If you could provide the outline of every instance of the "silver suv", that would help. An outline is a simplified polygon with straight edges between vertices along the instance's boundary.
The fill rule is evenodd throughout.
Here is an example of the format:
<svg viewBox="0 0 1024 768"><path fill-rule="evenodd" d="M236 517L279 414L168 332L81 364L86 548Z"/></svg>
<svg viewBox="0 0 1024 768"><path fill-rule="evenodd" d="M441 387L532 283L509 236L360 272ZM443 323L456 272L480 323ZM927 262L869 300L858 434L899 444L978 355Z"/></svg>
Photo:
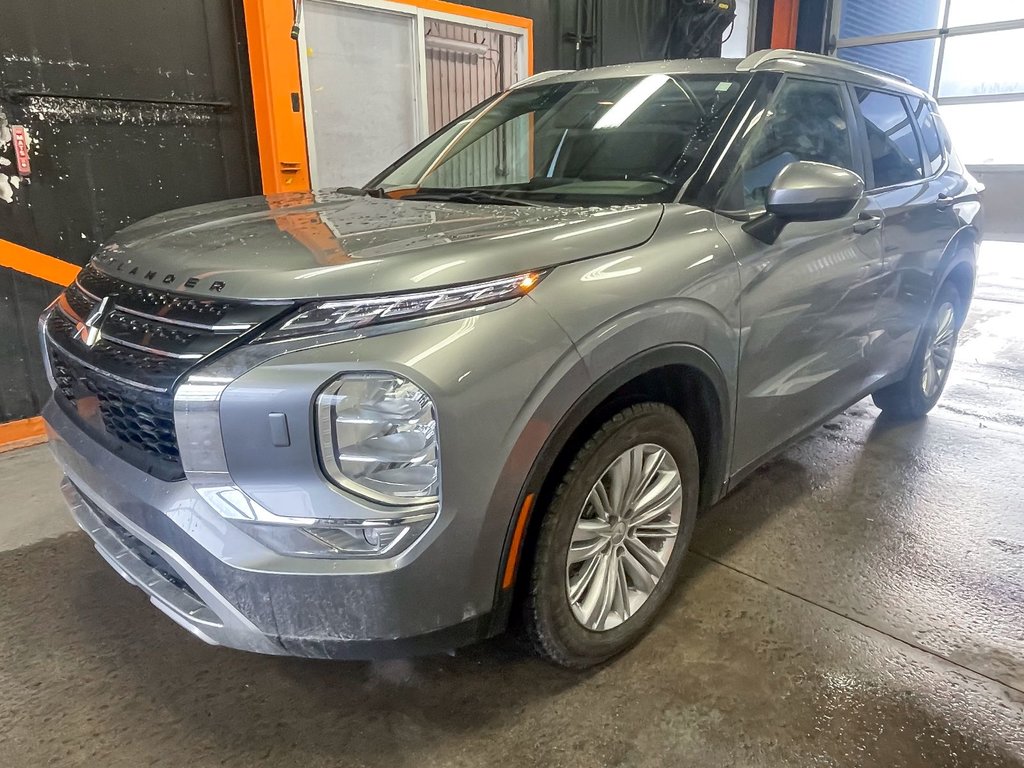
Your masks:
<svg viewBox="0 0 1024 768"><path fill-rule="evenodd" d="M363 188L215 203L157 216L128 227L105 246L40 321L53 395L44 412L72 511L106 560L174 621L207 642L263 653L361 659L446 649L502 632L515 616L543 655L569 667L596 664L625 649L648 629L677 579L698 510L711 505L772 454L865 395L899 418L921 417L936 404L949 373L959 330L971 300L980 230L980 187L957 159L931 97L904 82L832 59L790 52L763 52L747 59L662 62L540 76L499 95L433 135Z"/></svg>

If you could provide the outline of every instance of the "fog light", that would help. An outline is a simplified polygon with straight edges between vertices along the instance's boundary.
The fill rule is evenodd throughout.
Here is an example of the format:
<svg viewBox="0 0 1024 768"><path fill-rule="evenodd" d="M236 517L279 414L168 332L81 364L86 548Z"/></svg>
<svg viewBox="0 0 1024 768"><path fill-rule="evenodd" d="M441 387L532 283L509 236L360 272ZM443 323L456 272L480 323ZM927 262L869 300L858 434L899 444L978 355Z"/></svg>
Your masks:
<svg viewBox="0 0 1024 768"><path fill-rule="evenodd" d="M329 385L317 398L317 424L321 463L328 478L341 487L373 500L391 504L420 504L437 500L439 484L439 455L436 413L432 401L424 391L403 377L386 373L345 374Z"/></svg>
<svg viewBox="0 0 1024 768"><path fill-rule="evenodd" d="M320 521L324 525L300 526L246 522L237 524L247 533L261 543L280 554L303 557L336 558L367 557L392 557L406 550L428 528L433 514L426 513L395 520L378 520L342 525L333 525Z"/></svg>

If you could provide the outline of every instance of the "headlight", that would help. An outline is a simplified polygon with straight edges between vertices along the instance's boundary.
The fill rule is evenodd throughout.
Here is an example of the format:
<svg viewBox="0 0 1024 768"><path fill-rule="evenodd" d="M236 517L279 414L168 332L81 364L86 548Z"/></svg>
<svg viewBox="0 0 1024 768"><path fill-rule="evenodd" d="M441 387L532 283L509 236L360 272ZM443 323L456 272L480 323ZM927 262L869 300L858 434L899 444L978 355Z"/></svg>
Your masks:
<svg viewBox="0 0 1024 768"><path fill-rule="evenodd" d="M473 284L451 287L428 292L379 297L325 302L307 307L264 335L263 339L270 341L315 333L355 329L377 324L412 319L429 315L477 307L497 302L518 298L530 292L543 277L545 273L531 272Z"/></svg>
<svg viewBox="0 0 1024 768"><path fill-rule="evenodd" d="M424 391L403 377L387 373L355 373L341 376L320 393L316 400L317 436L322 466L328 477L340 487L376 501L392 504L420 504L437 500L439 485L439 452L437 438L437 416L432 401Z"/></svg>

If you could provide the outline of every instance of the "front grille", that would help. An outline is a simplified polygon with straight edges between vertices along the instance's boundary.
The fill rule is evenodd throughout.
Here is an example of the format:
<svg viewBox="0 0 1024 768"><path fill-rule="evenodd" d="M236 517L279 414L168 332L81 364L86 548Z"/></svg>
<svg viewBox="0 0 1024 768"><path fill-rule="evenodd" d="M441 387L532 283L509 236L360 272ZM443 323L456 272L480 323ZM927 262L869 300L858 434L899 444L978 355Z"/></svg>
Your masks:
<svg viewBox="0 0 1024 768"><path fill-rule="evenodd" d="M97 440L139 468L165 480L180 479L183 475L173 416L173 390L186 371L283 311L283 304L250 304L234 301L196 298L151 289L122 281L89 266L59 299L45 324L47 353L59 403ZM99 339L91 347L82 342L81 326L104 297L109 297Z"/></svg>
<svg viewBox="0 0 1024 768"><path fill-rule="evenodd" d="M180 459L175 436L172 399L167 393L153 392L126 385L108 377L94 373L51 344L50 355L52 372L58 391L76 410L77 415L95 432L101 431L124 446L119 452L135 458L134 464L140 465L138 453L147 455L152 460L141 468L170 480L180 477Z"/></svg>

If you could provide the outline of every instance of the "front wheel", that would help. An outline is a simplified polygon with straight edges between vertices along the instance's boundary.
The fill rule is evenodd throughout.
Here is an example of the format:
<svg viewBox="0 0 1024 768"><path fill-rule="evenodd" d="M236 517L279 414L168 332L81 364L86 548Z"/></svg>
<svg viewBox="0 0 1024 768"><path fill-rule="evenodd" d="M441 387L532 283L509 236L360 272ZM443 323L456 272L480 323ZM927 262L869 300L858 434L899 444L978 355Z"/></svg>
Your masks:
<svg viewBox="0 0 1024 768"><path fill-rule="evenodd" d="M901 419L914 419L923 417L936 405L946 385L952 366L958 340L961 299L955 288L947 283L940 291L927 322L921 342L915 353L909 372L903 380L876 392L873 396L874 403L885 413Z"/></svg>
<svg viewBox="0 0 1024 768"><path fill-rule="evenodd" d="M628 648L649 629L678 575L693 528L698 502L699 469L698 456L690 430L676 411L662 404L648 403L627 408L612 418L581 448L559 486L542 522L526 603L526 627L539 653L562 666L582 668L598 664Z"/></svg>

